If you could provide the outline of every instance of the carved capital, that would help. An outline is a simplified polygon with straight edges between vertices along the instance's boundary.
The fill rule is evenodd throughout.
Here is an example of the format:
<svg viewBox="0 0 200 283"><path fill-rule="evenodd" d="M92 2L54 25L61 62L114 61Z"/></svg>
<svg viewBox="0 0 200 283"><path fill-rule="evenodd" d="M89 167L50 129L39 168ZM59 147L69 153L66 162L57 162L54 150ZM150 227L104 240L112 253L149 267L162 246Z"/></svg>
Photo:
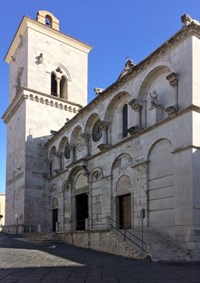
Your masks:
<svg viewBox="0 0 200 283"><path fill-rule="evenodd" d="M132 135L140 131L141 129L141 128L137 126L133 126L128 129L128 134L129 132L131 136Z"/></svg>
<svg viewBox="0 0 200 283"><path fill-rule="evenodd" d="M173 72L169 74L166 78L168 80L170 84L170 86L174 87L178 85L178 74L177 74Z"/></svg>
<svg viewBox="0 0 200 283"><path fill-rule="evenodd" d="M102 144L98 145L99 150L102 151L103 151L108 149L112 146L108 144Z"/></svg>
<svg viewBox="0 0 200 283"><path fill-rule="evenodd" d="M104 121L100 121L100 122L99 126L101 130L107 130L107 129L109 125L109 123Z"/></svg>
<svg viewBox="0 0 200 283"><path fill-rule="evenodd" d="M176 105L172 106L172 105L168 107L164 110L167 112L168 116L170 116L176 113L177 111L177 106Z"/></svg>
<svg viewBox="0 0 200 283"><path fill-rule="evenodd" d="M131 106L132 110L136 111L140 111L140 110L142 107L142 105L138 103L138 100L134 99L130 101L129 104Z"/></svg>

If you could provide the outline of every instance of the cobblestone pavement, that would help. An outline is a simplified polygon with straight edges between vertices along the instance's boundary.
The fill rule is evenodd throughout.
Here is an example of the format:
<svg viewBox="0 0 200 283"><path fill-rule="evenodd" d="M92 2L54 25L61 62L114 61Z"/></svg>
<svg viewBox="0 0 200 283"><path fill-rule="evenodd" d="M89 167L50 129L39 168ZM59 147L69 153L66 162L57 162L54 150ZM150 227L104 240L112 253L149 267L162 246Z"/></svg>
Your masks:
<svg viewBox="0 0 200 283"><path fill-rule="evenodd" d="M33 243L27 242L17 239L13 236L2 233L0 233L0 283L35 283L39 282L48 283L62 283L66 282L73 283L97 283L101 282L106 283L127 283L131 282L138 283L171 283L200 282L200 263L165 263L145 262L99 252L87 249L80 248L69 245L65 245L61 243Z"/></svg>

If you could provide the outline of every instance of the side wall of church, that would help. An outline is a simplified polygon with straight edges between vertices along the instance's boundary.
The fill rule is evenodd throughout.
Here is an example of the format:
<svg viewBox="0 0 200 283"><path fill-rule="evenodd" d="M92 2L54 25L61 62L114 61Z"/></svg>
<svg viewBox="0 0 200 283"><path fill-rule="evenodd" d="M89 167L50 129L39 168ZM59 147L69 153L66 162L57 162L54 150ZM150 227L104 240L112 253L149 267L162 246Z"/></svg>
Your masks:
<svg viewBox="0 0 200 283"><path fill-rule="evenodd" d="M101 99L100 95L95 105L79 113L80 119L66 128L66 132L48 144L48 157L52 164L52 176L47 188L51 197L49 198L50 225L52 225L51 209L53 199L57 198L58 218L59 230L68 230L76 228L77 217L75 208L78 194L87 193L88 197L89 224L91 229L97 229L100 224L106 226L106 217L110 216L119 223L122 223L128 227L140 227L142 223L140 211L145 210L145 225L168 233L173 237L187 243L187 247L193 249L194 243L192 239L194 215L193 206L193 176L194 172L193 145L193 131L192 127L194 116L190 110L181 111L179 115L167 112L169 107L178 107L179 111L186 109L192 104L192 61L193 39L189 37L169 51L153 63L145 68L121 87ZM79 173L88 176L88 187L85 192L85 187L77 191L75 181ZM123 137L123 125L122 121L124 105L127 105L127 128L135 130ZM168 78L172 74L177 81L172 85ZM62 150L65 144L68 153L70 157ZM125 210L124 206L130 208L131 213ZM101 130L99 133L96 127L98 123ZM61 158L54 154L61 152ZM122 214L122 210L126 217L126 220ZM177 78L173 74L178 74Z"/></svg>

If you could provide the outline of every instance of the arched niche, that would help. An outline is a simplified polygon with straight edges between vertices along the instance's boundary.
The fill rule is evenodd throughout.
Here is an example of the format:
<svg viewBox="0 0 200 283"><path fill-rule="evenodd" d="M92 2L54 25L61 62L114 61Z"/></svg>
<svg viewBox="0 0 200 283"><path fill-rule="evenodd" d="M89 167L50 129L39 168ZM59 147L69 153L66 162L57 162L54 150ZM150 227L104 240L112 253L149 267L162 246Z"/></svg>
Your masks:
<svg viewBox="0 0 200 283"><path fill-rule="evenodd" d="M155 68L149 72L143 81L140 88L138 96L138 102L142 105L141 114L140 121L141 119L141 126L144 128L152 125L166 117L167 117L167 112L166 114L165 109L169 106L174 104L174 93L172 88L166 78L171 72L169 66L165 65L160 65ZM160 111L157 111L158 115L153 113L152 102L153 101L152 96L156 96L156 102ZM153 116L155 115L158 117Z"/></svg>
<svg viewBox="0 0 200 283"><path fill-rule="evenodd" d="M124 174L126 172L131 170L131 165L133 164L133 160L130 154L128 153L124 153L120 155L119 155L114 161L111 168L111 174L115 180L115 184L120 175Z"/></svg>
<svg viewBox="0 0 200 283"><path fill-rule="evenodd" d="M59 153L61 165L62 169L64 169L66 164L70 158L70 152L68 139L67 137L63 137L59 145Z"/></svg>
<svg viewBox="0 0 200 283"><path fill-rule="evenodd" d="M82 139L82 136L81 136L83 132L81 127L79 126L77 126L73 129L70 140L70 145L73 146L74 150L73 152L74 156L73 158L74 160L78 160L81 156L81 152L83 151L85 146Z"/></svg>
<svg viewBox="0 0 200 283"><path fill-rule="evenodd" d="M125 92L120 92L113 98L106 109L104 121L108 122L109 126L108 133L108 143L110 144L114 144L118 142L123 138L127 136L127 129L129 128L129 124L128 117L129 117L128 110L128 102L130 101L131 97L129 93ZM122 110L126 108L126 113ZM125 117L125 113L126 115L126 120Z"/></svg>

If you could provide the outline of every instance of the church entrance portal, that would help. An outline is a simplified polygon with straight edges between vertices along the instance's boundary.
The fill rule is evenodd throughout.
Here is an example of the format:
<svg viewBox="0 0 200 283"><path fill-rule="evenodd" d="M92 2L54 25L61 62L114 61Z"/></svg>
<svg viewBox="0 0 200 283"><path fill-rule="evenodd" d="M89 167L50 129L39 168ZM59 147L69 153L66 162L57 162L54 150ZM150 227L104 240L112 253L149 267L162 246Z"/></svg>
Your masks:
<svg viewBox="0 0 200 283"><path fill-rule="evenodd" d="M128 195L119 196L119 220L120 228L127 228L125 229L131 228L131 196L130 194L126 194Z"/></svg>
<svg viewBox="0 0 200 283"><path fill-rule="evenodd" d="M79 230L85 230L85 219L88 218L88 195L85 193L81 194L76 196L76 229Z"/></svg>
<svg viewBox="0 0 200 283"><path fill-rule="evenodd" d="M58 209L53 209L52 212L52 231L55 232L56 230L56 224L58 221Z"/></svg>

